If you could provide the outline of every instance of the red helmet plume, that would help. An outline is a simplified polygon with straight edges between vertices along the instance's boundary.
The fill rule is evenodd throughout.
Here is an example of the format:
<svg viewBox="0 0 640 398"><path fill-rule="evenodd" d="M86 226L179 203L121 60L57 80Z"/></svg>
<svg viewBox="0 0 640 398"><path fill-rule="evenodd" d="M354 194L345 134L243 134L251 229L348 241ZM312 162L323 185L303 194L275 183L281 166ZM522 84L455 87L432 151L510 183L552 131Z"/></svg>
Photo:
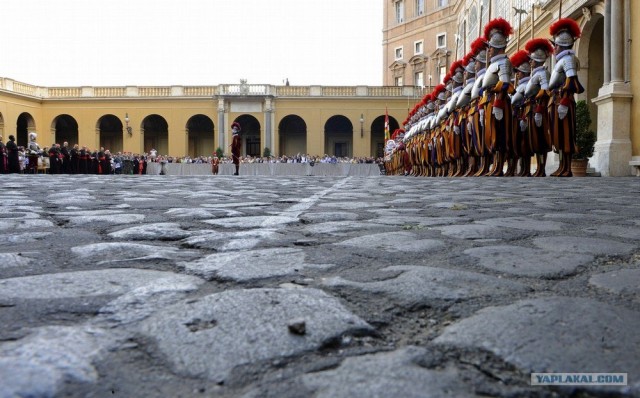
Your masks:
<svg viewBox="0 0 640 398"><path fill-rule="evenodd" d="M521 66L522 64L530 62L529 61L529 53L525 50L519 50L510 58L511 64L512 62L513 67L517 68Z"/></svg>
<svg viewBox="0 0 640 398"><path fill-rule="evenodd" d="M553 53L553 48L551 44L547 39L541 38L536 38L528 41L525 46L526 51L532 53L539 49L545 50L544 51L549 54Z"/></svg>
<svg viewBox="0 0 640 398"><path fill-rule="evenodd" d="M492 31L496 30L501 33L505 36L509 36L513 33L513 29L509 22L502 18L497 18L490 21L487 24L484 29L484 36L485 40L490 40L491 38Z"/></svg>
<svg viewBox="0 0 640 398"><path fill-rule="evenodd" d="M567 18L562 18L557 21L550 26L549 31L552 36L555 36L563 31L568 31L574 39L580 38L581 30L579 26L573 19Z"/></svg>

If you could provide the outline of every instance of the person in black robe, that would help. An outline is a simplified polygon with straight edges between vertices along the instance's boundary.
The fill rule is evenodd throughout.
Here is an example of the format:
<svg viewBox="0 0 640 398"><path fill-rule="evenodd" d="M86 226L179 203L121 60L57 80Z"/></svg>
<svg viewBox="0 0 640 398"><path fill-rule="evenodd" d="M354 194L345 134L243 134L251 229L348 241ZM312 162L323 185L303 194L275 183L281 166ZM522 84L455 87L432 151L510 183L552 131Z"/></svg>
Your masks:
<svg viewBox="0 0 640 398"><path fill-rule="evenodd" d="M65 174L72 174L71 159L70 151L68 142L65 141L60 149L60 154L62 161L62 173Z"/></svg>
<svg viewBox="0 0 640 398"><path fill-rule="evenodd" d="M80 154L79 153L78 144L75 144L73 148L69 151L70 157L70 173L73 174L78 174L79 172L79 158Z"/></svg>
<svg viewBox="0 0 640 398"><path fill-rule="evenodd" d="M49 161L50 162L49 169L50 174L60 174L60 162L58 149L54 143L49 149L48 151Z"/></svg>
<svg viewBox="0 0 640 398"><path fill-rule="evenodd" d="M0 174L4 174L8 172L8 163L7 152L5 144L3 142L3 138L4 137L0 136Z"/></svg>
<svg viewBox="0 0 640 398"><path fill-rule="evenodd" d="M89 153L86 147L82 147L80 151L79 152L79 174L88 174L89 168L89 157L90 159Z"/></svg>
<svg viewBox="0 0 640 398"><path fill-rule="evenodd" d="M15 138L13 135L9 135L9 140L6 145L8 165L8 173L20 173L19 150L17 145L15 142Z"/></svg>

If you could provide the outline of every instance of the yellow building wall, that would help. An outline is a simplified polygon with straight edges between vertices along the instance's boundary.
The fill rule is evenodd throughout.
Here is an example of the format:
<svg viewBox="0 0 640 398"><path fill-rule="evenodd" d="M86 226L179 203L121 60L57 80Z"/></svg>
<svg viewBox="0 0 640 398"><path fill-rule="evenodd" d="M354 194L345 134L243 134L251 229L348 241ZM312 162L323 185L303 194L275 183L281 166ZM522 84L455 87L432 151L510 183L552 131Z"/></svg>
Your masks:
<svg viewBox="0 0 640 398"><path fill-rule="evenodd" d="M631 107L631 130L630 132L632 144L632 156L640 156L640 28L636 27L632 22L631 33L631 49L630 70L631 92L633 96ZM630 1L631 15L631 21L636 21L640 21L640 2L634 1Z"/></svg>

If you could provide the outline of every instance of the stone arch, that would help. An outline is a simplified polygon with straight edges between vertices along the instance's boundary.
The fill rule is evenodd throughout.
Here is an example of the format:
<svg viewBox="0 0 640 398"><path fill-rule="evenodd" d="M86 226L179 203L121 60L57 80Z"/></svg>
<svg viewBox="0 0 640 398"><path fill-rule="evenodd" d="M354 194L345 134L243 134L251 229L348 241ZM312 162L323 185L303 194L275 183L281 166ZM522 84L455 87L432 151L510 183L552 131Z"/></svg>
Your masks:
<svg viewBox="0 0 640 398"><path fill-rule="evenodd" d="M151 114L144 118L141 123L141 131L144 137L143 151L147 153L153 149L156 149L158 155L169 155L168 136L168 124L165 118L157 114Z"/></svg>
<svg viewBox="0 0 640 398"><path fill-rule="evenodd" d="M279 155L285 155L290 156L298 154L298 153L303 154L307 153L307 126L304 120L299 115L286 115L280 122L278 126L279 142Z"/></svg>
<svg viewBox="0 0 640 398"><path fill-rule="evenodd" d="M41 144L42 147L49 147L51 144L56 143L61 145L65 142L68 142L71 147L78 142L78 124L75 118L67 114L62 114L55 117L52 121L51 126L51 130L53 133L53 142L46 142L43 137Z"/></svg>
<svg viewBox="0 0 640 398"><path fill-rule="evenodd" d="M585 89L584 93L577 98L586 100L592 120L592 129L598 125L597 114L597 106L590 101L592 99L598 96L598 92L604 83L604 8L598 4L582 14L586 15L581 22L582 35L575 45L576 54L580 64L580 68L578 75L580 81Z"/></svg>
<svg viewBox="0 0 640 398"><path fill-rule="evenodd" d="M324 126L325 142L324 154L340 157L351 157L353 153L353 125L349 119L342 115L335 115L328 119Z"/></svg>
<svg viewBox="0 0 640 398"><path fill-rule="evenodd" d="M240 123L241 127L240 135L242 140L241 155L246 156L261 157L261 127L259 122L253 115L245 114L236 118L234 121Z"/></svg>
<svg viewBox="0 0 640 398"><path fill-rule="evenodd" d="M0 113L0 136L3 137L3 141L5 141L9 138L5 137L4 130L4 118L1 112Z"/></svg>
<svg viewBox="0 0 640 398"><path fill-rule="evenodd" d="M192 158L196 158L201 156L206 157L212 156L215 151L215 131L214 124L211 118L203 114L197 114L189 118L186 125L186 129L188 136L188 155Z"/></svg>
<svg viewBox="0 0 640 398"><path fill-rule="evenodd" d="M122 121L116 116L112 114L107 114L99 118L96 125L96 130L99 135L99 146L109 150L113 154L123 151L123 130L124 132Z"/></svg>
<svg viewBox="0 0 640 398"><path fill-rule="evenodd" d="M16 126L16 142L18 146L26 147L28 143L28 132L36 132L36 126L35 121L32 115L27 112L23 112L18 116Z"/></svg>

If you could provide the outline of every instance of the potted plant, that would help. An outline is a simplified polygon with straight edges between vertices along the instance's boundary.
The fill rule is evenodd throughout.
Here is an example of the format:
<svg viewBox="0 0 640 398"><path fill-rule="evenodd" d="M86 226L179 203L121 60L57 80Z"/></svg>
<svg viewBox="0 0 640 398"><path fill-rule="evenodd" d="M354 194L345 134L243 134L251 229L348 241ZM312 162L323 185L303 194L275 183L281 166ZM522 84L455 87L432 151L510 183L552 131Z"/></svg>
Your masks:
<svg viewBox="0 0 640 398"><path fill-rule="evenodd" d="M588 107L585 100L581 100L576 103L576 134L575 138L576 144L576 153L573 154L572 159L572 172L573 176L586 176L586 170L589 158L593 156L595 143L597 138L595 132L590 129L591 119Z"/></svg>
<svg viewBox="0 0 640 398"><path fill-rule="evenodd" d="M263 157L265 158L269 158L271 155L271 151L269 147L265 147L263 151Z"/></svg>
<svg viewBox="0 0 640 398"><path fill-rule="evenodd" d="M224 152L222 148L218 147L215 152L216 152L216 156L219 158L222 158L224 154Z"/></svg>

